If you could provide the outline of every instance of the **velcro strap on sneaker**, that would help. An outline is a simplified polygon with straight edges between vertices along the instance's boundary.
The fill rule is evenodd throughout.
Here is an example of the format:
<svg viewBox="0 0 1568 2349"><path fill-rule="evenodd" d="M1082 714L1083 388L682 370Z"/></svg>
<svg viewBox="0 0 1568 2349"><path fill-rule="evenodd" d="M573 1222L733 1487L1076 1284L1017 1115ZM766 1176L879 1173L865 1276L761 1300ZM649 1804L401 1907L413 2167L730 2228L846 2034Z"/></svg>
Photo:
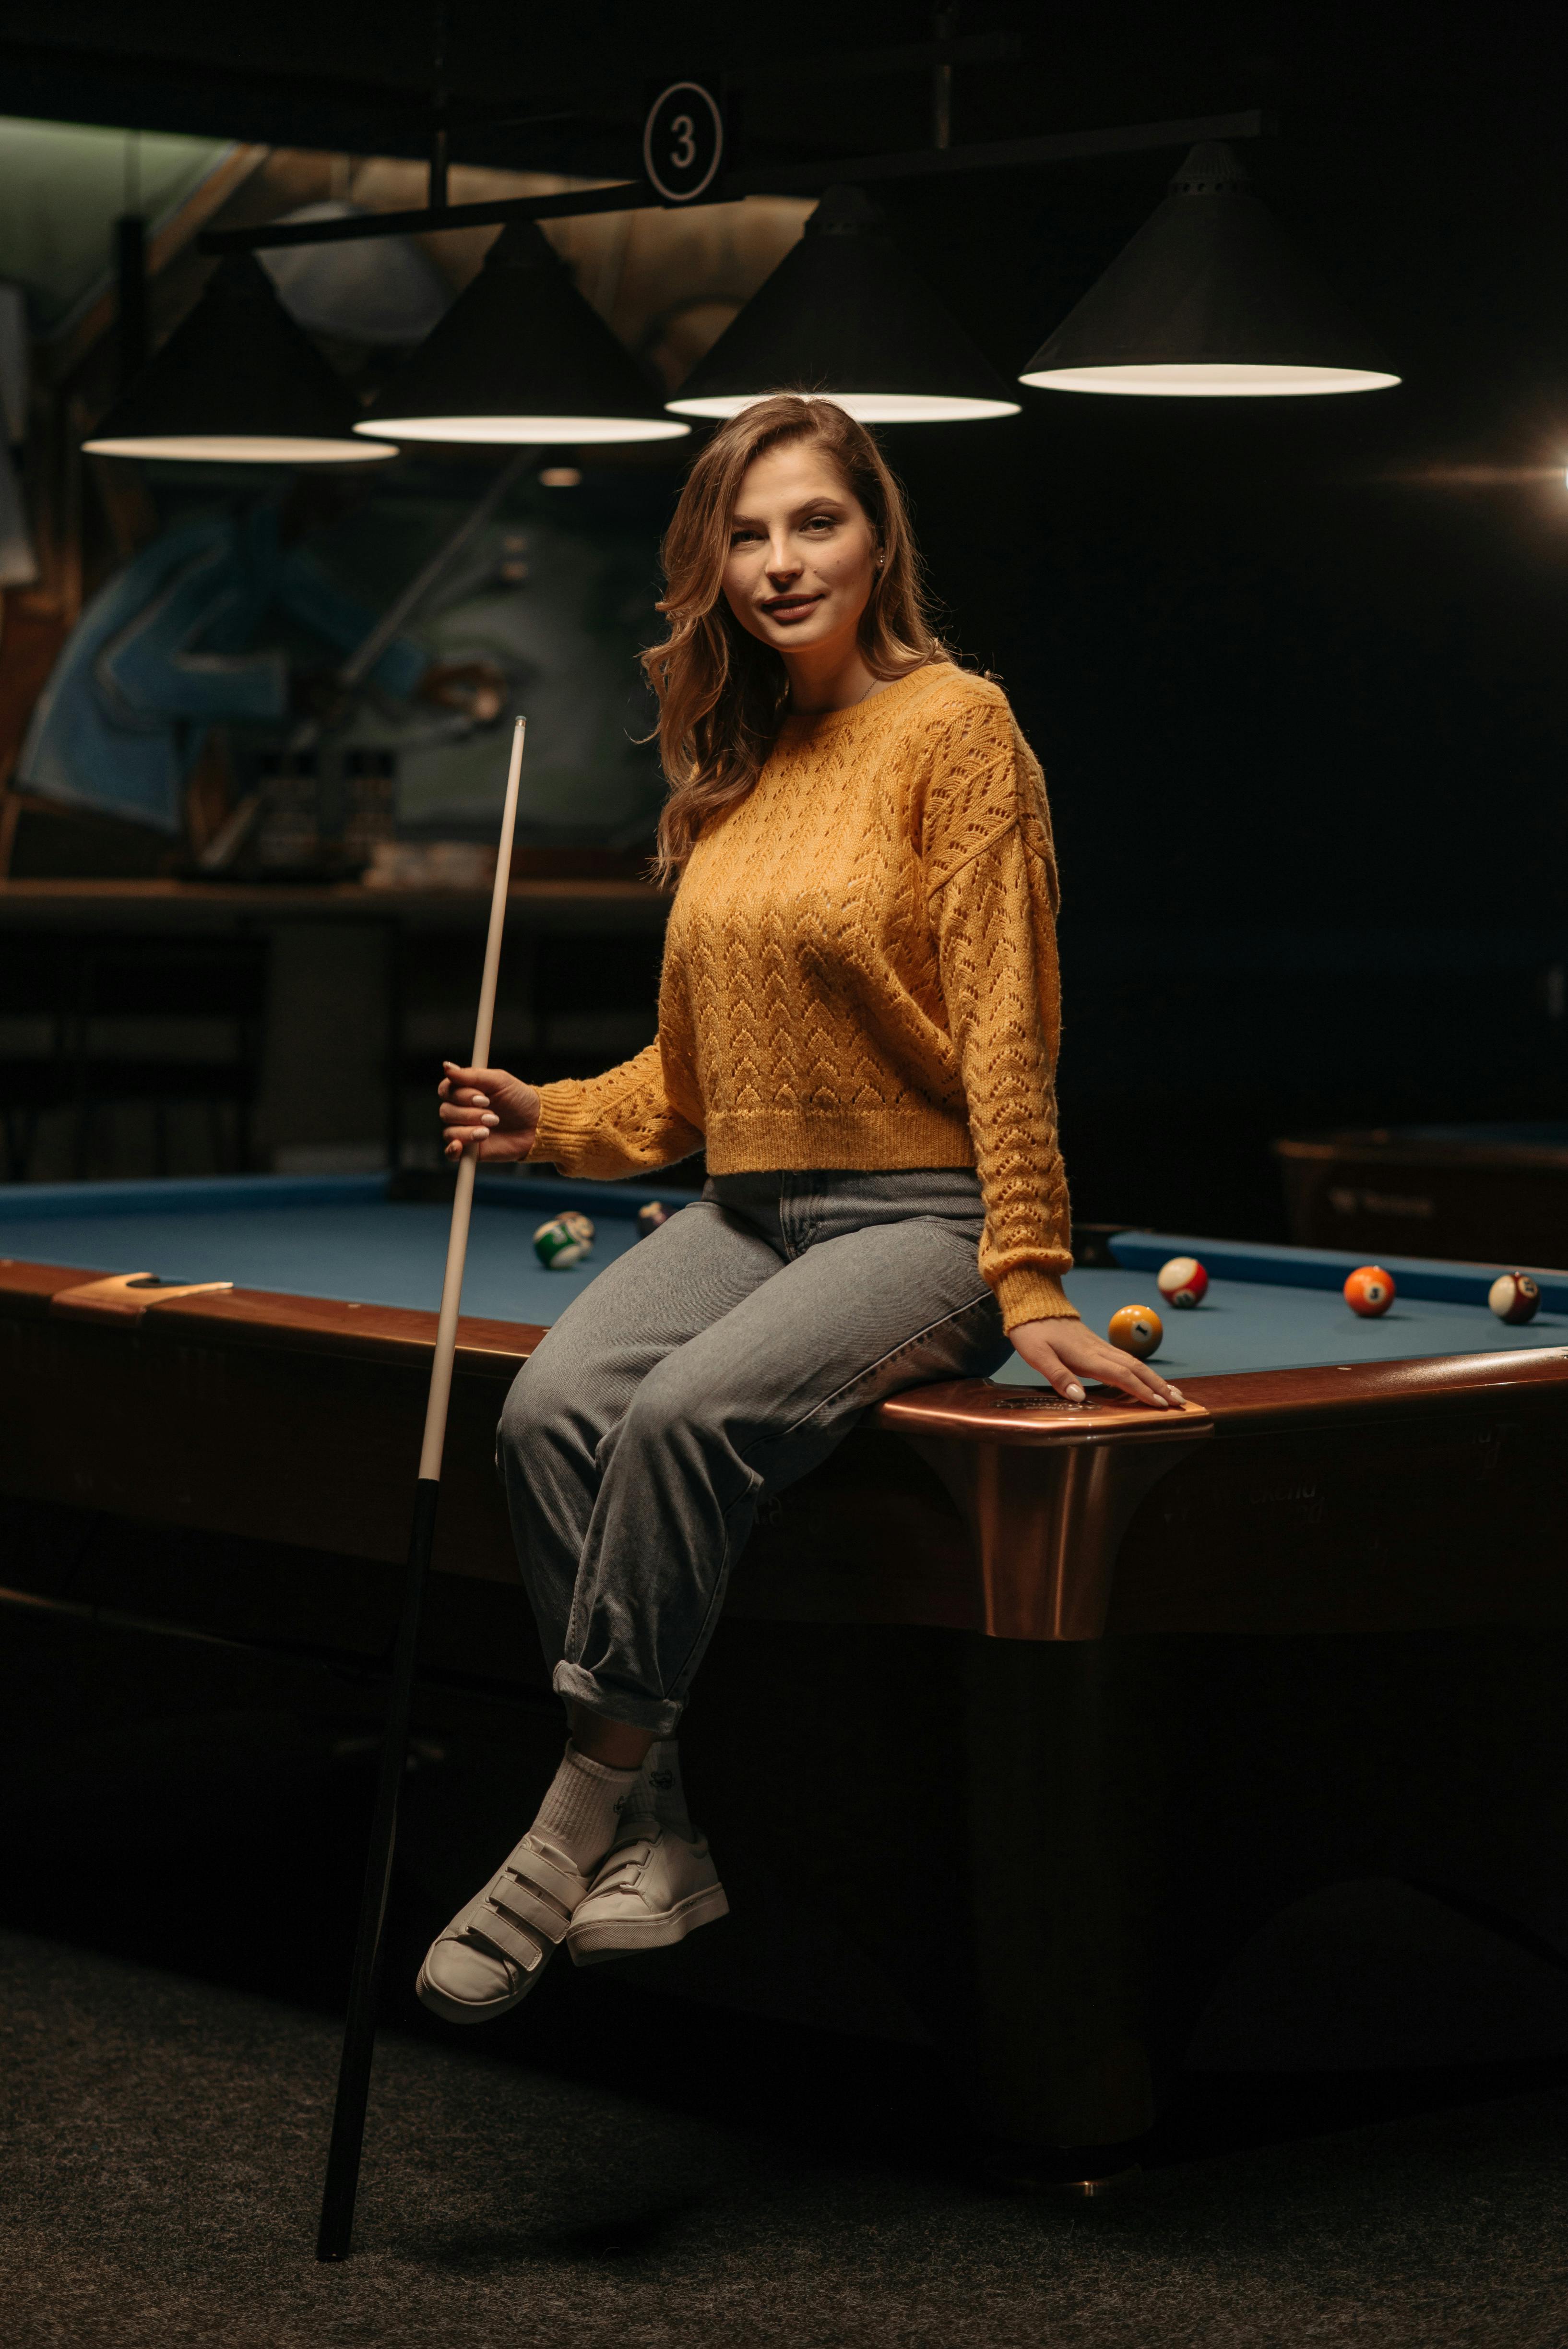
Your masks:
<svg viewBox="0 0 1568 2349"><path fill-rule="evenodd" d="M559 1934L552 1934L545 1942L487 1899L475 1903L465 1921L466 1930L477 1938L493 1944L504 1956L521 1964L530 1974L544 1961L549 1941L559 1940Z"/></svg>
<svg viewBox="0 0 1568 2349"><path fill-rule="evenodd" d="M557 1867L535 1866L537 1856L521 1845L482 1895L485 1911L500 1910L553 1944L562 1940L573 1913L588 1891L588 1881L574 1871L568 1877ZM558 1897L554 1886L559 1885L566 1898Z"/></svg>
<svg viewBox="0 0 1568 2349"><path fill-rule="evenodd" d="M526 1834L507 1858L495 1881L499 1886L509 1874L521 1878L542 1894L556 1901L569 1913L585 1895L591 1880L564 1858Z"/></svg>
<svg viewBox="0 0 1568 2349"><path fill-rule="evenodd" d="M615 1847L602 1864L594 1879L593 1889L596 1894L610 1889L632 1889L652 1857L655 1847L651 1840L640 1840Z"/></svg>

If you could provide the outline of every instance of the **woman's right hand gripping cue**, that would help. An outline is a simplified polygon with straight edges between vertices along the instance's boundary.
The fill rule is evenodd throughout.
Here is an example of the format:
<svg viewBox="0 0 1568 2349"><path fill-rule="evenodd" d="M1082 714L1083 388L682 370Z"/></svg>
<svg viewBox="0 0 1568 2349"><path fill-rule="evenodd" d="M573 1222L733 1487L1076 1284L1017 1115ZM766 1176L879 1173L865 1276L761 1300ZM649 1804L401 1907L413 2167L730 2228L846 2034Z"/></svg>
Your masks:
<svg viewBox="0 0 1568 2349"><path fill-rule="evenodd" d="M442 1064L446 1072L438 1089L444 1154L450 1161L459 1158L466 1144L478 1142L478 1157L487 1163L519 1161L528 1157L536 1135L541 1111L540 1091L502 1070L466 1068L448 1061Z"/></svg>

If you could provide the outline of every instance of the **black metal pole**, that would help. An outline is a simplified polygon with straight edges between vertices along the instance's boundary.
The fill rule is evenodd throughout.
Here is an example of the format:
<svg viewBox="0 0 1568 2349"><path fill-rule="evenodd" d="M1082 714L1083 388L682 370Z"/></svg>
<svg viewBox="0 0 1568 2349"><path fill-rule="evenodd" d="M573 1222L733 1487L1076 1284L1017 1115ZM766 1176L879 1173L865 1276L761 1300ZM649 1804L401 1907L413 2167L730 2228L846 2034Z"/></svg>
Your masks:
<svg viewBox="0 0 1568 2349"><path fill-rule="evenodd" d="M432 210L444 211L449 203L449 95L447 78L447 56L449 31L449 8L446 0L436 0L434 19L432 118L428 191L428 203Z"/></svg>
<svg viewBox="0 0 1568 2349"><path fill-rule="evenodd" d="M384 1926L395 1848L398 1802L405 1771L422 1600L431 1554L439 1489L438 1480L422 1478L417 1484L403 1605L388 1692L385 1731L361 1905L316 2249L317 2259L326 2262L346 2257L352 2234L372 2064Z"/></svg>
<svg viewBox="0 0 1568 2349"><path fill-rule="evenodd" d="M127 212L116 218L114 250L118 301L117 387L121 393L139 376L148 358L149 334L146 238L146 222L139 213Z"/></svg>

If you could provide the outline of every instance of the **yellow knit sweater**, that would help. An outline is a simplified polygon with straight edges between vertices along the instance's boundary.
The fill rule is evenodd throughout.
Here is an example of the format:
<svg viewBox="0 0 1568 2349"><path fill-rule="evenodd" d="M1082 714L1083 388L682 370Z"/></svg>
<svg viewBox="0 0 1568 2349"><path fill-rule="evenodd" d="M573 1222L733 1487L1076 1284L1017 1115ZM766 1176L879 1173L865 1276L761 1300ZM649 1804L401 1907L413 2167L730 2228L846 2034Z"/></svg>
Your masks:
<svg viewBox="0 0 1568 2349"><path fill-rule="evenodd" d="M1073 1317L1059 1279L1069 1265L1068 1191L1058 1146L1054 1084L1060 1009L1054 923L1058 891L1042 775L998 687L943 662L916 670L846 711L789 719L750 796L704 826L673 902L665 947L657 1040L634 1059L596 1078L547 1084L533 1155L573 1175L610 1178L654 1171L706 1145L710 1171L976 1167L986 1215L978 1263L1011 1328L1029 1319Z"/></svg>

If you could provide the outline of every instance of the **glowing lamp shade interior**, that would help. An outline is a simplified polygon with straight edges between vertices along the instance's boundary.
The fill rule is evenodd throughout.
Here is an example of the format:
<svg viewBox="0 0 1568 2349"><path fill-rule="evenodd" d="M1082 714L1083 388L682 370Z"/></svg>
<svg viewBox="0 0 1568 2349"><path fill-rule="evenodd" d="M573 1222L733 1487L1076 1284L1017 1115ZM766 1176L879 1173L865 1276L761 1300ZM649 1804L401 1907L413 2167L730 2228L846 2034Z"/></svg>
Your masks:
<svg viewBox="0 0 1568 2349"><path fill-rule="evenodd" d="M1228 147L1211 143L1191 150L1161 205L1029 362L1019 380L1037 388L1164 398L1295 397L1367 391L1398 383L1387 360L1246 185L1245 174Z"/></svg>
<svg viewBox="0 0 1568 2349"><path fill-rule="evenodd" d="M969 420L1020 413L1020 403L1001 399L967 398L961 396L907 392L841 390L827 386L806 395L830 400L860 421L871 424ZM685 415L724 419L769 395L766 393L729 393L693 398L683 397L667 404Z"/></svg>
<svg viewBox="0 0 1568 2349"><path fill-rule="evenodd" d="M197 461L271 465L337 464L385 460L397 450L356 435L357 409L352 395L283 305L265 270L248 254L222 261L194 307L83 445L96 454Z"/></svg>
<svg viewBox="0 0 1568 2349"><path fill-rule="evenodd" d="M362 432L378 432L398 440L544 445L651 441L678 437L691 429L668 417L644 419L562 414L525 415L481 414L431 417L394 415L356 428Z"/></svg>
<svg viewBox="0 0 1568 2349"><path fill-rule="evenodd" d="M1142 397L1189 398L1297 396L1358 391L1390 387L1400 379L1393 374L1362 369L1209 361L1044 370L1024 374L1019 380L1035 388Z"/></svg>
<svg viewBox="0 0 1568 2349"><path fill-rule="evenodd" d="M352 431L343 440L318 440L258 435L193 434L116 438L98 435L82 444L88 452L105 456L221 463L253 463L261 465L347 464L367 460L381 461L397 456L396 447L366 440Z"/></svg>
<svg viewBox="0 0 1568 2349"><path fill-rule="evenodd" d="M832 400L861 421L872 423L966 421L1017 414L1020 405L988 360L932 293L883 229L880 214L857 188L827 190L803 234L665 405L683 415L725 418L779 390L797 390Z"/></svg>
<svg viewBox="0 0 1568 2349"><path fill-rule="evenodd" d="M493 242L482 269L418 350L404 364L356 428L360 433L405 440L562 446L661 440L682 436L691 428L667 415L635 362L577 290L569 272L535 224L513 222Z"/></svg>

